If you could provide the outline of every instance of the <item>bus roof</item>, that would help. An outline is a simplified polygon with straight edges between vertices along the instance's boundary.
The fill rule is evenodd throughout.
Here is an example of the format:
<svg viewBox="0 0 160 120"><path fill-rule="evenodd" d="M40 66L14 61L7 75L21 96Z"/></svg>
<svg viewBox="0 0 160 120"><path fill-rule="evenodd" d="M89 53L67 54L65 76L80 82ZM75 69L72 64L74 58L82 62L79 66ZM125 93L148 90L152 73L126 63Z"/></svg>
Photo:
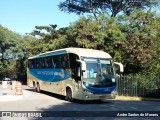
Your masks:
<svg viewBox="0 0 160 120"><path fill-rule="evenodd" d="M83 48L76 48L72 47L70 48L66 48L57 50L51 51L44 53L31 57L27 58L30 59L37 58L41 57L50 56L61 54L70 53L78 54L76 55L86 57L101 58L111 58L111 56L107 53L103 51L91 49Z"/></svg>

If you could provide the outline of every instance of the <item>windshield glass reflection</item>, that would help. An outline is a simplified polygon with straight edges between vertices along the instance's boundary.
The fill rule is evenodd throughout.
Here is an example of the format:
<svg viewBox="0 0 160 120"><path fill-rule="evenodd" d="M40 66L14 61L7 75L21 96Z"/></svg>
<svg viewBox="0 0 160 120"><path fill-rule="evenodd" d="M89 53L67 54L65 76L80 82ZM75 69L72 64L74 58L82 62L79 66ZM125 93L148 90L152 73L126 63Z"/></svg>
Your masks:
<svg viewBox="0 0 160 120"><path fill-rule="evenodd" d="M83 78L84 82L88 84L88 85L100 87L104 86L105 87L109 86L113 86L113 84L115 84L114 72L112 62L110 59L106 59L92 58L84 58L84 60L86 63L86 71L83 72Z"/></svg>

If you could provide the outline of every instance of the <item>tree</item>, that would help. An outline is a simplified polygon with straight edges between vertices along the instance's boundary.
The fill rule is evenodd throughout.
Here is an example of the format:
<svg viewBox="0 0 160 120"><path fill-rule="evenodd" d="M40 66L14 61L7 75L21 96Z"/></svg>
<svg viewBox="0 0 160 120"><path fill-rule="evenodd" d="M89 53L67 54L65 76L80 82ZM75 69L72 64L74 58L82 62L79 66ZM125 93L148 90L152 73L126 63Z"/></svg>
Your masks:
<svg viewBox="0 0 160 120"><path fill-rule="evenodd" d="M56 49L65 48L63 47L68 47L67 44L67 42L65 38L67 29L69 28L65 27L67 28L61 28L58 30L56 30L57 25L51 25L47 26L35 26L36 30L35 30L28 35L37 36L35 37L39 38L34 41L36 42L32 41L30 42L35 42L32 44L36 44L38 43L37 47L33 47L33 48L37 48L38 49L34 51L39 51L38 53L46 52L47 51L51 51Z"/></svg>
<svg viewBox="0 0 160 120"><path fill-rule="evenodd" d="M0 76L3 77L7 76L8 78L10 75L11 74L7 71L11 68L8 69L8 65L14 60L24 57L25 41L23 41L23 39L20 35L16 34L15 33L0 25Z"/></svg>
<svg viewBox="0 0 160 120"><path fill-rule="evenodd" d="M97 20L97 14L101 14L104 13L110 15L111 17L115 17L118 13L122 12L126 14L131 14L129 13L135 9L135 8L141 10L155 6L159 5L160 0L65 0L64 2L60 2L59 6L60 10L65 12L72 13L80 14L87 13L92 13Z"/></svg>
<svg viewBox="0 0 160 120"><path fill-rule="evenodd" d="M135 10L130 16L122 15L121 15L117 21L117 25L118 25L122 32L126 37L126 40L121 43L122 44L121 49L124 62L126 66L126 73L136 73L143 72L143 74L153 74L158 73L158 69L160 54L159 46L160 47L159 41L160 35L159 37L160 24L159 17L154 13L150 11L143 11Z"/></svg>
<svg viewBox="0 0 160 120"><path fill-rule="evenodd" d="M47 26L35 26L35 30L34 31L30 33L30 35L34 36L38 36L36 37L46 40L57 38L56 33L56 29L57 25L51 25Z"/></svg>
<svg viewBox="0 0 160 120"><path fill-rule="evenodd" d="M99 15L98 18L98 23L97 21L94 17L90 16L81 18L75 22L70 26L68 31L69 31L66 38L68 41L70 40L72 44L72 46L77 47L89 48L102 50L107 52L111 54L114 58L115 54L118 54L115 48L117 46L118 42L121 38L122 41L124 39L122 34L120 30L116 24L115 19L116 18L112 18L105 16L107 15ZM120 61L121 58L116 57L118 58L115 59ZM101 26L99 23L100 21L101 22Z"/></svg>
<svg viewBox="0 0 160 120"><path fill-rule="evenodd" d="M100 31L100 26L97 21L95 21L92 17L88 17L88 18L83 17L81 18L77 21L71 25L68 31L67 38L66 36L67 41L70 41L67 43L70 43L70 46L77 47L90 48L99 49L103 49L102 45L104 44L103 37L103 35L101 35Z"/></svg>

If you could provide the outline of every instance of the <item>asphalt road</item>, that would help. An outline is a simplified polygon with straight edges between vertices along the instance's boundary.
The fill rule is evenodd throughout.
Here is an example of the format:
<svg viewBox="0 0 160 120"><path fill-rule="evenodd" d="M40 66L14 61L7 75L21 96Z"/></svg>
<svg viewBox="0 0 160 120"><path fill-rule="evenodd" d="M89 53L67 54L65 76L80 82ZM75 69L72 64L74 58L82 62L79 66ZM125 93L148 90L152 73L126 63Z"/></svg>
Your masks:
<svg viewBox="0 0 160 120"><path fill-rule="evenodd" d="M0 118L0 120L6 119L7 120L13 119L16 120L16 119L23 120L49 120L47 119L54 120L107 120L105 119L112 120L125 120L123 119L129 120L127 119L132 120L141 119L148 120L152 119L153 120L160 120L160 112L159 113L156 112L160 111L160 106L160 102L156 101L120 101L114 100L94 101L87 101L89 102L80 101L76 100L75 102L69 102L65 100L63 96L61 96L46 92L39 93L33 92L34 91L26 86L23 86L23 95L15 95L14 92L9 89L1 89L0 100L0 111L3 112L12 112L11 114L15 117L4 117ZM145 116L151 115L155 115L154 117L140 117L140 115ZM30 113L26 113L26 111L32 112ZM35 118L31 117L31 116L35 116ZM13 112L15 112L14 116ZM37 114L38 118L36 118ZM118 116L119 114L119 117L115 117ZM156 116L158 114L158 117ZM17 110L17 115L16 113ZM31 114L34 113L33 115ZM136 116L139 115L138 117Z"/></svg>

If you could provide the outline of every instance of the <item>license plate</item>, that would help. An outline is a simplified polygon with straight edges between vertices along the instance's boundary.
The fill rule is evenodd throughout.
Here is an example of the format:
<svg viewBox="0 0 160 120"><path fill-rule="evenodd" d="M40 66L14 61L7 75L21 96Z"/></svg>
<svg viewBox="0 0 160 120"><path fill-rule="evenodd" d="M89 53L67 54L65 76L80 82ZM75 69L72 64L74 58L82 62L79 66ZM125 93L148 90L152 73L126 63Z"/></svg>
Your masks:
<svg viewBox="0 0 160 120"><path fill-rule="evenodd" d="M106 97L104 96L99 96L100 99L104 99Z"/></svg>

